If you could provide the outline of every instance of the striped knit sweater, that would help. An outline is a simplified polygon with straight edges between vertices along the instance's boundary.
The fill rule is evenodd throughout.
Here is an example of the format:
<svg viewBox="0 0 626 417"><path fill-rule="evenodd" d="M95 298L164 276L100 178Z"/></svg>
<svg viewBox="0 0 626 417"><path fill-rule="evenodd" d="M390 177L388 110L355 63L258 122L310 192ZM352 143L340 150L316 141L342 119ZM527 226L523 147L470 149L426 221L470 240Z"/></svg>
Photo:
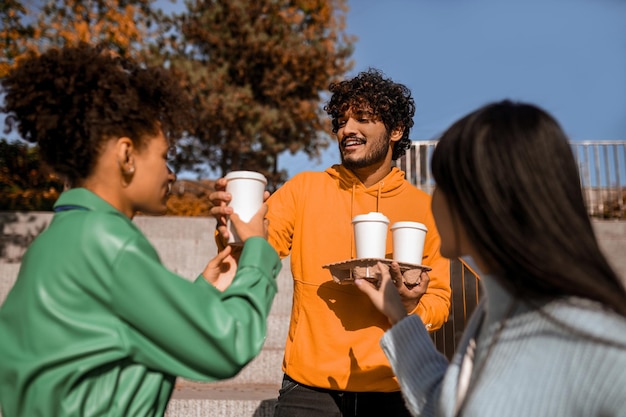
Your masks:
<svg viewBox="0 0 626 417"><path fill-rule="evenodd" d="M597 417L626 416L626 319L608 311L596 303L578 298L551 301L538 310L520 306L503 323L513 299L492 277L486 276L481 279L486 295L471 319L451 363L442 355L437 352L418 315L411 315L394 325L382 338L381 344L399 380L407 405L414 415L452 417L458 402L460 369L471 339L475 339L476 347L466 398L461 414L465 417Z"/></svg>

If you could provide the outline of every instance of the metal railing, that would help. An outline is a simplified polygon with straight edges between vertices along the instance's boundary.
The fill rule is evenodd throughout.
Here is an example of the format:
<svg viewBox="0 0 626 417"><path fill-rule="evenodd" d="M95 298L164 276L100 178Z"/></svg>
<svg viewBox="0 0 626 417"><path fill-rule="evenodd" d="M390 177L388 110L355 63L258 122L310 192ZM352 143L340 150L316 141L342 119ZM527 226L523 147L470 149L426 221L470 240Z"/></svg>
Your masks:
<svg viewBox="0 0 626 417"><path fill-rule="evenodd" d="M589 214L594 217L626 219L626 141L584 141L571 143L573 153L578 163L582 186Z"/></svg>
<svg viewBox="0 0 626 417"><path fill-rule="evenodd" d="M583 141L579 142L571 142L571 147L579 168L581 183L589 215L594 217L607 218L626 219L626 141ZM435 184L430 172L430 160L437 141L433 140L430 141L414 141L405 156L396 161L397 166L404 171L407 179L414 185L428 193L432 193Z"/></svg>
<svg viewBox="0 0 626 417"><path fill-rule="evenodd" d="M451 359L471 315L479 302L481 289L477 272L462 260L459 259L451 261L450 269L451 301L450 313L448 320L441 328L430 334L432 340L439 351Z"/></svg>
<svg viewBox="0 0 626 417"><path fill-rule="evenodd" d="M407 153L396 161L396 165L405 172L406 179L412 184L431 195L435 185L431 172L430 165L431 157L437 143L436 139L427 141L413 141L410 148L405 152Z"/></svg>

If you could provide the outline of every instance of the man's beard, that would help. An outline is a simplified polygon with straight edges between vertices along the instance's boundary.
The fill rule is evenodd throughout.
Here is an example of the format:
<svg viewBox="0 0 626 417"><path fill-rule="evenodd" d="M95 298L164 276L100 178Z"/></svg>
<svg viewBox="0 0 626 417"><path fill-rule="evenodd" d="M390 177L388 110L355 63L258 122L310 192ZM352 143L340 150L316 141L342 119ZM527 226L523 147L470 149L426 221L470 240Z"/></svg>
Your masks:
<svg viewBox="0 0 626 417"><path fill-rule="evenodd" d="M351 159L345 159L341 143L339 143L339 148L342 165L351 170L363 168L373 165L382 161L386 158L390 142L389 135L386 131L382 138L372 140L375 142L375 146L368 151L364 156L357 160ZM370 142L369 138L366 142Z"/></svg>

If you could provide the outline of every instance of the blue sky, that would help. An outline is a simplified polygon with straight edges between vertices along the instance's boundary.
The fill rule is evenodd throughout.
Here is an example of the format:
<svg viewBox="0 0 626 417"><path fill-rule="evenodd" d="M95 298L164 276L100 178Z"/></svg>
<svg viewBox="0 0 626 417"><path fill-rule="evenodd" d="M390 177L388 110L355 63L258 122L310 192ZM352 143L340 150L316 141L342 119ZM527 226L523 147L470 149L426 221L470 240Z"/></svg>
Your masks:
<svg viewBox="0 0 626 417"><path fill-rule="evenodd" d="M377 68L396 81L406 84L413 92L417 108L411 139L416 140L434 139L452 122L477 107L491 101L507 98L532 102L552 113L560 122L572 140L626 140L626 0L385 0L350 0L346 31L358 37L353 56L355 64L350 76L370 67ZM334 141L318 161L311 161L301 155L279 157L279 169L287 169L289 176L304 170L322 170L340 160Z"/></svg>

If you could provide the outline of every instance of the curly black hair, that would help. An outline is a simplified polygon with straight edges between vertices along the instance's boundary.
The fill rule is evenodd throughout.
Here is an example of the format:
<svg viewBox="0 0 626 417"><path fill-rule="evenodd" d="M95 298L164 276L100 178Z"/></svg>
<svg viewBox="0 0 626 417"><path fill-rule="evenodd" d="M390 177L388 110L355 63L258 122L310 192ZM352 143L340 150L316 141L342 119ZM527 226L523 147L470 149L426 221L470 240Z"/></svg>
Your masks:
<svg viewBox="0 0 626 417"><path fill-rule="evenodd" d="M116 137L128 137L141 149L147 137L155 136L161 129L171 143L181 136L189 120L189 97L171 73L163 68L147 67L127 59L118 57L104 47L82 44L76 47L54 48L39 56L32 55L1 80L5 97L1 110L8 115L5 121L5 133L16 127L23 140L38 144L42 161L71 183L86 178L91 172L104 141Z"/></svg>
<svg viewBox="0 0 626 417"><path fill-rule="evenodd" d="M324 109L332 120L333 134L338 132L338 119L350 109L365 110L371 111L374 117L382 121L389 133L400 126L404 129L402 138L394 145L392 157L395 160L403 156L411 144L409 137L410 130L414 124L413 117L415 113L415 104L410 91L406 86L385 78L381 71L372 68L360 73L352 79L334 83L329 86L329 91L333 94Z"/></svg>

